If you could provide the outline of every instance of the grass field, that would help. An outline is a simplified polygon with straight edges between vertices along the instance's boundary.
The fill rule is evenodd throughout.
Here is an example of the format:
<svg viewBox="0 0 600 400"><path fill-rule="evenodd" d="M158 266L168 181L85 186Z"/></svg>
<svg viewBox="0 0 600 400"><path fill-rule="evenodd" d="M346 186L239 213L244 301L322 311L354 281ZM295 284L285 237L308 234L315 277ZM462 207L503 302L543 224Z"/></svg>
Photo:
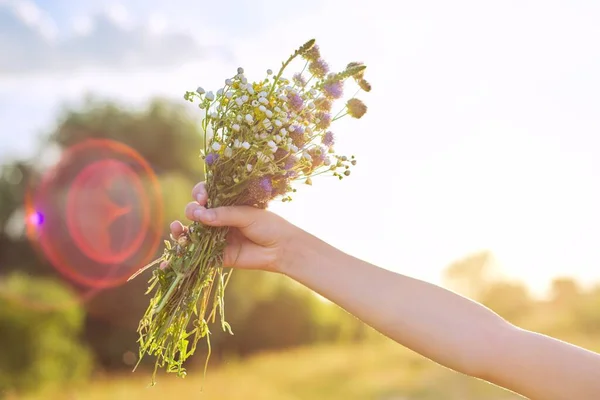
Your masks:
<svg viewBox="0 0 600 400"><path fill-rule="evenodd" d="M202 368L189 371L188 377L181 379L171 376L159 376L157 385L149 388L150 374L140 371L125 376L97 379L85 387L77 388L63 388L51 393L42 393L22 400L121 400L208 399L231 400L246 399L269 400L313 400L317 399L338 400L414 400L434 399L439 400L480 400L506 400L523 398L483 382L457 374L433 363L391 342L346 345L332 345L312 347L259 355L237 362L230 362L222 366L209 368L207 376L203 381Z"/></svg>

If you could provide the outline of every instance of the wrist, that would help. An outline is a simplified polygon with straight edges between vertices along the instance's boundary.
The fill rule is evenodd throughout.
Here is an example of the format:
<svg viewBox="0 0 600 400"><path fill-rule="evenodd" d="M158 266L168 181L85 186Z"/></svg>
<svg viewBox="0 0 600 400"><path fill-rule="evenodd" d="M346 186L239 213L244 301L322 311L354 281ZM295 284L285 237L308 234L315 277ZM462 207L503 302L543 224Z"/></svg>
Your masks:
<svg viewBox="0 0 600 400"><path fill-rule="evenodd" d="M287 237L283 244L281 261L278 266L278 272L291 278L296 280L301 279L302 273L314 267L323 264L332 251L331 246L307 232L295 226L292 226L291 232Z"/></svg>

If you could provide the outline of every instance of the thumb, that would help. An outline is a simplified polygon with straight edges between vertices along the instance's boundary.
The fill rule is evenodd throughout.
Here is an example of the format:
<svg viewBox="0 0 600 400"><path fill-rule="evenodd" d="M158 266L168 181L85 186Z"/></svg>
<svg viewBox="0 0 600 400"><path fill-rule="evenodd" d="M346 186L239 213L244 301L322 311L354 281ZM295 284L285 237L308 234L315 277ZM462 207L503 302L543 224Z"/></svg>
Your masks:
<svg viewBox="0 0 600 400"><path fill-rule="evenodd" d="M250 206L226 206L207 209L199 205L193 213L194 219L204 224L211 226L229 226L242 229L246 228L253 224L256 220L258 210Z"/></svg>

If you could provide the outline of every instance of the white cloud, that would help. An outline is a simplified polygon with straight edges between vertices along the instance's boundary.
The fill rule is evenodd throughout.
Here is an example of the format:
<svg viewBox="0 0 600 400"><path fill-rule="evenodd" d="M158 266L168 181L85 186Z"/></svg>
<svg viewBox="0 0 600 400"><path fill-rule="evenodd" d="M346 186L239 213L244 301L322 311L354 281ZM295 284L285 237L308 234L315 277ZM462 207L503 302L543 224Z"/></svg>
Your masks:
<svg viewBox="0 0 600 400"><path fill-rule="evenodd" d="M113 5L103 13L92 16L80 16L73 20L74 35L63 36L60 40L50 41L49 38L56 36L52 27L53 22L42 13L34 4L22 0L18 0L0 7L0 54L4 54L0 61L0 73L19 75L35 72L50 73L60 71L67 71L71 73L87 69L109 69L118 70L143 68L147 69L162 68L211 57L228 57L228 53L221 47L212 43L199 43L196 38L187 33L167 32L165 22L156 16L151 19L150 30L135 26L126 9L120 4Z"/></svg>
<svg viewBox="0 0 600 400"><path fill-rule="evenodd" d="M77 16L73 18L73 28L74 32L78 35L85 36L89 34L93 31L94 25L93 19L89 16Z"/></svg>

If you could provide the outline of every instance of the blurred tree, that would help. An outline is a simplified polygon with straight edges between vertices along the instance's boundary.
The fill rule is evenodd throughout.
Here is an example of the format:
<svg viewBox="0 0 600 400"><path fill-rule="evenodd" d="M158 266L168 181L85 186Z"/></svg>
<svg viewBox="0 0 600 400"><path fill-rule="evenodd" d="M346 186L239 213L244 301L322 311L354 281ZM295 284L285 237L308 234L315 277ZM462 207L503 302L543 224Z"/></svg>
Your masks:
<svg viewBox="0 0 600 400"><path fill-rule="evenodd" d="M450 264L443 273L443 281L445 286L465 296L475 300L480 300L483 294L488 288L491 283L495 281L497 273L493 255L488 251L480 251L469 255Z"/></svg>
<svg viewBox="0 0 600 400"><path fill-rule="evenodd" d="M59 385L81 381L87 378L91 372L92 360L89 350L80 343L80 336L83 326L84 312L76 296L62 284L54 280L28 277L17 272L0 280L0 393L4 391L27 391L39 388L49 384Z"/></svg>
<svg viewBox="0 0 600 400"><path fill-rule="evenodd" d="M575 279L567 277L554 278L551 284L551 298L554 305L562 307L567 307L571 306L580 299L583 294L581 289Z"/></svg>
<svg viewBox="0 0 600 400"><path fill-rule="evenodd" d="M518 324L528 317L535 306L535 304L529 293L528 289L524 284L515 282L498 281L490 284L485 291L480 292L480 301L485 305L512 323Z"/></svg>
<svg viewBox="0 0 600 400"><path fill-rule="evenodd" d="M139 152L152 166L157 174L170 173L178 173L195 182L202 180L202 162L199 157L203 142L203 134L200 128L200 119L182 104L159 99L152 100L146 108L140 110L130 109L121 104L98 100L89 96L79 109L70 108L64 110L58 121L58 127L46 139L52 144L56 144L64 149L90 138L98 138L115 140L124 143Z"/></svg>

